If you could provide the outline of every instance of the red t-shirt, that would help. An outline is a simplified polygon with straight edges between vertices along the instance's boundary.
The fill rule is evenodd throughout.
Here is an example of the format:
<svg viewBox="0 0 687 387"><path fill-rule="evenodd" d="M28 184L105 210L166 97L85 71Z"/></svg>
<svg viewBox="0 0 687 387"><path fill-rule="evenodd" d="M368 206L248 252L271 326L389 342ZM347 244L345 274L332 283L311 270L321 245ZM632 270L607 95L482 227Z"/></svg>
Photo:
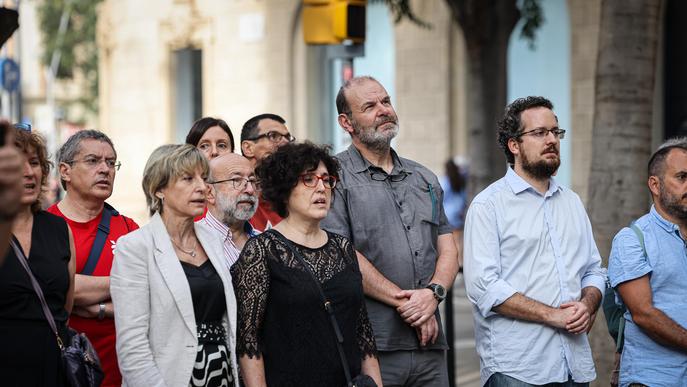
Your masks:
<svg viewBox="0 0 687 387"><path fill-rule="evenodd" d="M273 211L269 202L266 201L260 196L258 208L253 216L249 222L253 228L263 233L266 229L269 229L277 225L283 218Z"/></svg>
<svg viewBox="0 0 687 387"><path fill-rule="evenodd" d="M69 320L69 326L77 331L85 333L98 353L105 376L102 387L121 386L122 380L118 367L115 343L116 336L114 319L108 318L101 320L85 318L72 314ZM56 203L46 210L66 220L73 234L76 253L76 273L80 273L84 268L92 247L97 232L97 228L102 218L102 213L90 221L84 223L76 222L65 217L61 212ZM131 219L122 215L111 216L110 231L92 276L109 276L112 266L115 243L119 237L140 227Z"/></svg>

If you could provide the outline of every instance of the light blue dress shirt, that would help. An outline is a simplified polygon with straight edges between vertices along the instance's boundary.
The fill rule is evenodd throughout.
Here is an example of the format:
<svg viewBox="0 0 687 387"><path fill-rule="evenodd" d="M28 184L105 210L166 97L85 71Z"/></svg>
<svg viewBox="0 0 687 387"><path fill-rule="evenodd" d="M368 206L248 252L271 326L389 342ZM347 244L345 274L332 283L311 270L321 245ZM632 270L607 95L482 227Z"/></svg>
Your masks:
<svg viewBox="0 0 687 387"><path fill-rule="evenodd" d="M643 233L647 257L643 251L637 236L630 228L623 228L614 238L609 259L609 277L612 286L650 274L649 280L652 292L653 305L683 327L687 327L687 258L685 243L679 233L679 227L665 219L652 206L650 213L639 218L635 223ZM687 386L687 356L685 352L658 344L648 336L633 322L631 314L628 310L624 315L626 322L624 334L625 340L621 362L620 385L625 387L631 383L639 383L654 386Z"/></svg>
<svg viewBox="0 0 687 387"><path fill-rule="evenodd" d="M586 333L575 335L543 324L514 319L500 315L492 310L517 292L544 304L557 307L566 302L581 299L581 289L590 286L598 288L603 294L606 276L592 233L591 225L581 200L575 193L551 180L548 191L543 196L509 167L506 175L476 196L468 211L465 227L465 283L468 296L473 305L476 347L481 363L481 381L484 385L492 374L498 372L531 384L543 384L568 381L571 375L575 382L582 383L594 380L596 375L591 351Z"/></svg>

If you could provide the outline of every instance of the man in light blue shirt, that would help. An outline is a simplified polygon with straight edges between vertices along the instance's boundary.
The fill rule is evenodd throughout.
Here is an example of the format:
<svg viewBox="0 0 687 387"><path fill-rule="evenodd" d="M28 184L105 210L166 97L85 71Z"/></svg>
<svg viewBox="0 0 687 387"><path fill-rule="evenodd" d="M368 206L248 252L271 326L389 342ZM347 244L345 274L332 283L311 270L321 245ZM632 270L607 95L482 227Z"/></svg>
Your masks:
<svg viewBox="0 0 687 387"><path fill-rule="evenodd" d="M600 267L601 259L594 241L590 223L581 200L574 192L557 184L553 176L560 164L560 142L566 131L560 129L551 102L542 97L518 98L506 108L505 116L499 123L499 142L506 154L509 165L506 175L476 196L468 211L465 227L465 282L468 296L473 305L476 345L480 358L482 384L490 387L543 385L560 386L585 386L596 377L592 355L587 336L600 302L605 284L605 270Z"/></svg>
<svg viewBox="0 0 687 387"><path fill-rule="evenodd" d="M649 213L638 219L635 223L642 233L638 235L631 228L624 228L614 237L609 263L609 275L612 286L617 290L628 310L625 314L624 347L621 360L620 386L687 386L687 259L685 239L687 232L687 138L683 138L669 140L658 148L650 160L648 184L654 203ZM643 236L644 249L638 236Z"/></svg>

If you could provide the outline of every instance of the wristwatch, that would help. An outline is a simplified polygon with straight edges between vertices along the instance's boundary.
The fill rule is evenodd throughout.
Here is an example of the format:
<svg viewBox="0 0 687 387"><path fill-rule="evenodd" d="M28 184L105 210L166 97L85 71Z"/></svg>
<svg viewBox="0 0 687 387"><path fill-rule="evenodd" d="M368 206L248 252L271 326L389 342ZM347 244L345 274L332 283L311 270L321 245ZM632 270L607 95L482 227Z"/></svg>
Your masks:
<svg viewBox="0 0 687 387"><path fill-rule="evenodd" d="M431 290L432 291L435 298L439 303L443 301L446 297L447 293L445 288L442 285L434 283L430 283L426 288Z"/></svg>
<svg viewBox="0 0 687 387"><path fill-rule="evenodd" d="M103 320L105 316L105 311L106 307L105 303L99 303L99 310L97 318L99 320Z"/></svg>

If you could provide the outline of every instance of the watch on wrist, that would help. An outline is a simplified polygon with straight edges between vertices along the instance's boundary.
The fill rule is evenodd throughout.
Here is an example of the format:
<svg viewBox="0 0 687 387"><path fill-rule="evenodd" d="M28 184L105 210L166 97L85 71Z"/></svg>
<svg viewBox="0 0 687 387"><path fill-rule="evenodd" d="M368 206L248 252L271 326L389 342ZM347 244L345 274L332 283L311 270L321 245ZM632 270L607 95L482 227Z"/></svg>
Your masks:
<svg viewBox="0 0 687 387"><path fill-rule="evenodd" d="M105 311L106 307L105 303L99 303L99 310L97 318L99 320L103 320L105 316Z"/></svg>
<svg viewBox="0 0 687 387"><path fill-rule="evenodd" d="M445 288L442 285L434 283L430 283L426 288L431 290L432 291L435 298L439 303L443 301L446 298L447 292Z"/></svg>

